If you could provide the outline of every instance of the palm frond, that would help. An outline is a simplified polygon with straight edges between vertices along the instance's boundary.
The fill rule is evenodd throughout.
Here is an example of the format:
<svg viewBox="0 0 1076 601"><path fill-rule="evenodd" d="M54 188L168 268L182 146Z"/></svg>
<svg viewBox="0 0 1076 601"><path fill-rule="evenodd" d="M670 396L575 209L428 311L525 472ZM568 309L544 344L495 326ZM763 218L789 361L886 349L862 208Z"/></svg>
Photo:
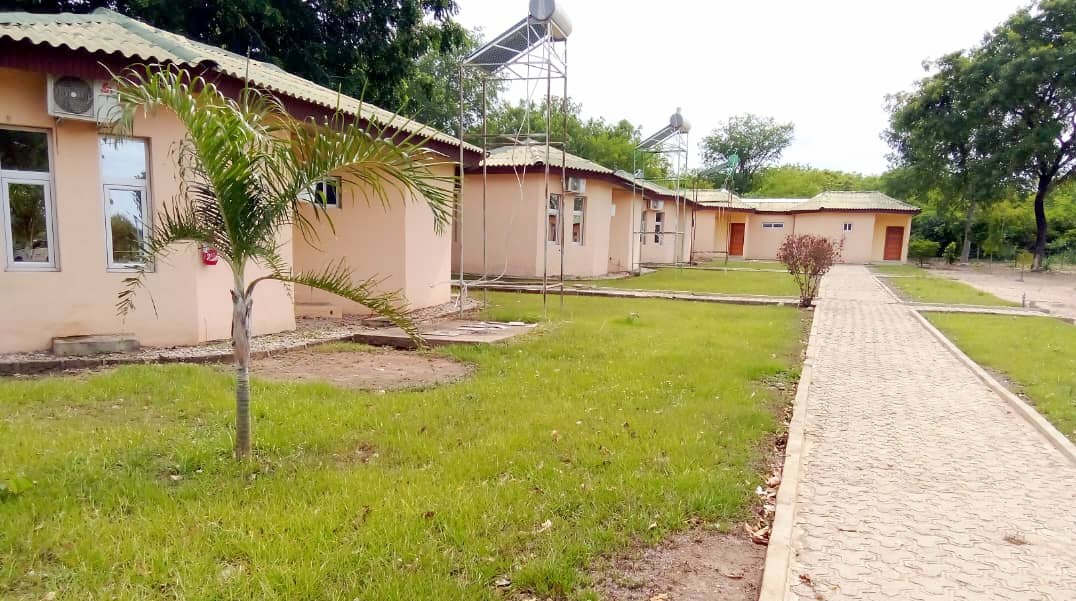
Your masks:
<svg viewBox="0 0 1076 601"><path fill-rule="evenodd" d="M404 299L398 291L388 292L378 292L374 290L384 281L373 277L357 282L352 279L352 272L347 266L345 261L341 259L330 264L322 271L306 271L295 274L279 271L257 278L250 283L247 289L247 295L252 294L256 285L261 281L272 280L307 286L330 293L365 306L378 315L387 319L402 330L420 347L427 346L417 326L408 316Z"/></svg>

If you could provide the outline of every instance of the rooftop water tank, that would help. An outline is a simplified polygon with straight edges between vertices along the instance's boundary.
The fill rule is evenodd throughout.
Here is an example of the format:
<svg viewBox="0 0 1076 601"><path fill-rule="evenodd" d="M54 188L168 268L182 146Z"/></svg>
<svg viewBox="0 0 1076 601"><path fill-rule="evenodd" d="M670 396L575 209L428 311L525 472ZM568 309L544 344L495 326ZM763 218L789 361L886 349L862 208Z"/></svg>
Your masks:
<svg viewBox="0 0 1076 601"><path fill-rule="evenodd" d="M692 125L682 116L680 107L678 107L675 113L670 118L670 126L675 130L681 133L689 133Z"/></svg>
<svg viewBox="0 0 1076 601"><path fill-rule="evenodd" d="M551 26L551 34L553 38L558 41L565 40L570 34L572 30L571 22L562 6L558 4L555 0L530 0L529 5L529 13L531 18L537 21L545 23L548 22Z"/></svg>

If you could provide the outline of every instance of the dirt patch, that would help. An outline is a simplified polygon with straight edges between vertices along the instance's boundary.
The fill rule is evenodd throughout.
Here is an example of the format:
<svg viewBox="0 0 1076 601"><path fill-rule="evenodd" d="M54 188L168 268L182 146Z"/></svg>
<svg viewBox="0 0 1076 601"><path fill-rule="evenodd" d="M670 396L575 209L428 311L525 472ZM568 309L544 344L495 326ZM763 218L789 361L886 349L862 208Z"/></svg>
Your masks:
<svg viewBox="0 0 1076 601"><path fill-rule="evenodd" d="M428 387L461 380L472 372L472 367L445 357L409 351L378 349L352 351L324 352L314 348L292 351L254 361L252 370L256 376L275 381L297 381L301 382L322 381L345 387L363 390L392 390Z"/></svg>
<svg viewBox="0 0 1076 601"><path fill-rule="evenodd" d="M995 265L983 266L977 265L973 268L934 269L932 273L960 281L1004 299L1017 303L1026 302L1031 306L1049 310L1053 314L1070 318L1076 318L1076 274L1063 272L1026 272L1021 275L1019 271L1007 267Z"/></svg>
<svg viewBox="0 0 1076 601"><path fill-rule="evenodd" d="M742 536L703 531L693 531L673 536L659 546L640 551L637 556L614 561L596 580L598 590L603 599L610 601L707 601L718 599L725 601L758 601L766 548Z"/></svg>

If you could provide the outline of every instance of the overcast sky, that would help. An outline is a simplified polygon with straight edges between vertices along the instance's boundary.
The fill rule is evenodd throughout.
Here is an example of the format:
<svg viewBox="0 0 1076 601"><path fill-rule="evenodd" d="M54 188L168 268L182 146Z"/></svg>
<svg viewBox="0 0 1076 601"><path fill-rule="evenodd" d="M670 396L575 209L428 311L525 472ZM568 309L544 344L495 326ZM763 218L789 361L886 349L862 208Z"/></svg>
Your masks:
<svg viewBox="0 0 1076 601"><path fill-rule="evenodd" d="M575 27L569 41L569 96L583 104L584 115L616 120L626 118L643 127L643 136L661 129L678 105L692 125L691 164L699 163L698 141L731 115L750 112L795 123L795 139L781 161L866 173L884 171L888 149L878 136L887 124L884 95L906 89L923 75L922 60L977 44L984 34L1028 2L1022 0L663 0L654 3L631 0L566 0L562 3ZM468 27L482 27L487 38L500 33L528 14L528 0L457 0L461 10L457 20Z"/></svg>

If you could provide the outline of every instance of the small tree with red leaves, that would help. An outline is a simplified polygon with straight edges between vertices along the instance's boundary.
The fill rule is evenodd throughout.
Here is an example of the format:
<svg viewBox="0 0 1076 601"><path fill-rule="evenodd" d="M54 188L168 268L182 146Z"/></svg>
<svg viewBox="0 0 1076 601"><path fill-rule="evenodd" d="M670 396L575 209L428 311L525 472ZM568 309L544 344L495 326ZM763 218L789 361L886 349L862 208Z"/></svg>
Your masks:
<svg viewBox="0 0 1076 601"><path fill-rule="evenodd" d="M777 259L785 264L800 290L800 307L810 307L818 293L822 276L835 264L840 260L843 243L836 243L824 237L811 234L791 235L785 238L777 252Z"/></svg>

